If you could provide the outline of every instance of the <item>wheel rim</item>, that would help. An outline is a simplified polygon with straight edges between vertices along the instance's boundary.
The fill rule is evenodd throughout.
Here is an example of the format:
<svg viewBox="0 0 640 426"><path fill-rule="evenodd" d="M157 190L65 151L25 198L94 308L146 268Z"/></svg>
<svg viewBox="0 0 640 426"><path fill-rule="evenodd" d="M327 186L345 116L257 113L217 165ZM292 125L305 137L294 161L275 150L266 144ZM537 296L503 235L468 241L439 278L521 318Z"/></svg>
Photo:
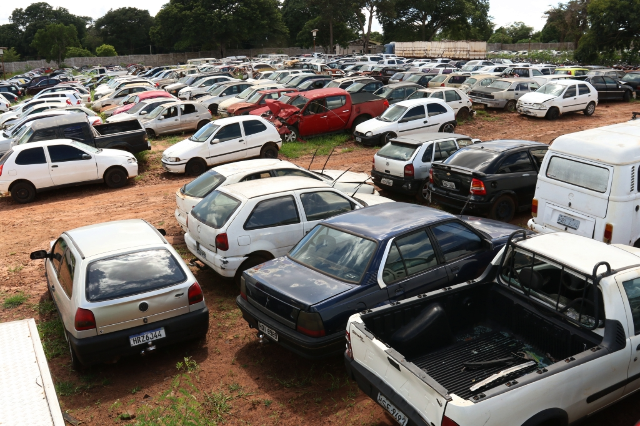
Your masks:
<svg viewBox="0 0 640 426"><path fill-rule="evenodd" d="M287 142L293 142L297 140L297 135L293 131L288 134L284 135L284 141Z"/></svg>
<svg viewBox="0 0 640 426"><path fill-rule="evenodd" d="M277 154L276 154L274 149L270 148L265 151L265 158L271 158L269 159L276 158L277 156Z"/></svg>
<svg viewBox="0 0 640 426"><path fill-rule="evenodd" d="M111 179L112 183L117 184L119 184L122 180L122 176L118 173L114 173L111 175Z"/></svg>
<svg viewBox="0 0 640 426"><path fill-rule="evenodd" d="M28 189L24 188L19 188L17 192L16 193L16 197L20 199L26 199L29 197L29 193Z"/></svg>
<svg viewBox="0 0 640 426"><path fill-rule="evenodd" d="M452 133L454 129L454 126L451 124L445 124L443 128L443 131L448 133Z"/></svg>
<svg viewBox="0 0 640 426"><path fill-rule="evenodd" d="M591 105L588 105L587 110L589 114L593 114L594 110L595 110L595 106L593 104L589 104Z"/></svg>
<svg viewBox="0 0 640 426"><path fill-rule="evenodd" d="M423 200L428 201L429 193L429 188L428 190L429 183L427 182L425 182L422 188L422 196Z"/></svg>
<svg viewBox="0 0 640 426"><path fill-rule="evenodd" d="M509 202L505 200L505 201L500 202L497 206L496 210L496 214L497 218L501 220L509 218L511 214L511 206Z"/></svg>
<svg viewBox="0 0 640 426"><path fill-rule="evenodd" d="M506 107L507 111L509 112L513 112L515 109L515 104L511 102L509 102Z"/></svg>

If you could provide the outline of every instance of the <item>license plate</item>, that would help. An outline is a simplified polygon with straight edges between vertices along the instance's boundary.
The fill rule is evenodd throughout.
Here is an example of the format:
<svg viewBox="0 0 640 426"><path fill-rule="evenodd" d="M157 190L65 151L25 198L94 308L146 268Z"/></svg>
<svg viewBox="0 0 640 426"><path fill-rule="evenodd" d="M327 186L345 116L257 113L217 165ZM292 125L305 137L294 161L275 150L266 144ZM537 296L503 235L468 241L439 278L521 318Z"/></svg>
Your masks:
<svg viewBox="0 0 640 426"><path fill-rule="evenodd" d="M269 337L270 338L275 341L278 341L278 336L277 332L263 324L263 323L258 322L259 330Z"/></svg>
<svg viewBox="0 0 640 426"><path fill-rule="evenodd" d="M576 219L560 214L558 217L557 223L563 225L572 229L576 230L578 229L580 225L580 221Z"/></svg>
<svg viewBox="0 0 640 426"><path fill-rule="evenodd" d="M361 142L363 140L359 137L357 137L354 139L358 142Z"/></svg>
<svg viewBox="0 0 640 426"><path fill-rule="evenodd" d="M381 180L381 184L389 186L393 186L393 180L389 179L382 178Z"/></svg>
<svg viewBox="0 0 640 426"><path fill-rule="evenodd" d="M159 328L159 329L148 331L135 335L129 336L130 344L132 347L163 338L167 337L166 336L164 328Z"/></svg>
<svg viewBox="0 0 640 426"><path fill-rule="evenodd" d="M392 404L380 393L379 393L377 398L377 402L390 413L399 424L403 426L406 426L408 419L406 415L400 411Z"/></svg>
<svg viewBox="0 0 640 426"><path fill-rule="evenodd" d="M206 259L206 254L200 247L200 246L199 242L196 242L196 250L197 254L201 256L202 258Z"/></svg>
<svg viewBox="0 0 640 426"><path fill-rule="evenodd" d="M445 180L441 181L442 186L449 189L456 189L456 186L454 182L444 181Z"/></svg>

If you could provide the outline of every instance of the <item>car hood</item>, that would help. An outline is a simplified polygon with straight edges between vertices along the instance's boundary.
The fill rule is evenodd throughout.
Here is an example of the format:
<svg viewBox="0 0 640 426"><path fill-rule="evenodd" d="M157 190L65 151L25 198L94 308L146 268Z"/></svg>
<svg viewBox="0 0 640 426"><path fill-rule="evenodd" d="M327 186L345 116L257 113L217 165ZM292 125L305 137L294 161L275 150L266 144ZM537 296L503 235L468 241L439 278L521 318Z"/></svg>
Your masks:
<svg viewBox="0 0 640 426"><path fill-rule="evenodd" d="M497 92L504 91L504 89L494 88L487 87L483 87L481 88L473 89L474 92L489 93L493 93Z"/></svg>
<svg viewBox="0 0 640 426"><path fill-rule="evenodd" d="M231 113L243 108L252 107L256 106L255 104L246 102L238 102L229 106L227 109L228 112Z"/></svg>
<svg viewBox="0 0 640 426"><path fill-rule="evenodd" d="M192 140L185 139L168 148L164 151L163 156L170 157L180 157L184 156L189 153L193 152L199 149L203 146L203 143L190 141Z"/></svg>
<svg viewBox="0 0 640 426"><path fill-rule="evenodd" d="M534 103L542 103L549 100L556 98L556 96L552 95L535 92L533 93L528 93L522 96L520 99L521 102Z"/></svg>
<svg viewBox="0 0 640 426"><path fill-rule="evenodd" d="M334 180L339 177L338 182L360 183L364 182L369 179L369 175L365 173L354 172L341 170L325 170L324 171L320 170L312 170L315 172L326 176Z"/></svg>
<svg viewBox="0 0 640 426"><path fill-rule="evenodd" d="M124 158L135 158L133 154L122 150L116 149L112 149L104 148L100 152L96 153L97 161L112 159L119 157Z"/></svg>
<svg viewBox="0 0 640 426"><path fill-rule="evenodd" d="M379 195L362 193L359 192L352 197L365 205L365 207L368 207L380 204L396 202L393 200Z"/></svg>
<svg viewBox="0 0 640 426"><path fill-rule="evenodd" d="M283 118L287 118L301 111L300 109L294 106L286 104L280 101L276 100L266 100L266 105L275 117L276 116Z"/></svg>
<svg viewBox="0 0 640 426"><path fill-rule="evenodd" d="M509 236L515 231L524 229L521 227L500 221L472 216L463 215L458 217L469 225L487 235L493 240L498 240Z"/></svg>
<svg viewBox="0 0 640 426"><path fill-rule="evenodd" d="M374 118L372 118L358 125L355 130L364 134L370 131L374 134L380 133L381 130L391 129L389 128L398 122L392 122L384 121Z"/></svg>

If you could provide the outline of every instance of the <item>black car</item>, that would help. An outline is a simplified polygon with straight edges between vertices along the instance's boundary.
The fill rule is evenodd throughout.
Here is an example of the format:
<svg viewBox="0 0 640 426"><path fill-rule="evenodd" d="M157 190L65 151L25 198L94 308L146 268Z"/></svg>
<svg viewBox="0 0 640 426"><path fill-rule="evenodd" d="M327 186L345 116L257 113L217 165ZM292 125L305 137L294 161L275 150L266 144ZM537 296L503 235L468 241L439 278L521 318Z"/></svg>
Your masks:
<svg viewBox="0 0 640 426"><path fill-rule="evenodd" d="M374 94L388 100L390 105L401 101L407 98L419 89L423 89L423 86L415 83L405 82L401 82L384 86L377 90Z"/></svg>
<svg viewBox="0 0 640 426"><path fill-rule="evenodd" d="M635 90L636 94L640 94L640 71L631 71L626 74L621 80L623 82L628 85L632 87L633 90Z"/></svg>
<svg viewBox="0 0 640 426"><path fill-rule="evenodd" d="M377 80L382 82L383 84L387 84L390 78L401 70L399 67L377 67L372 70L369 76Z"/></svg>
<svg viewBox="0 0 640 426"><path fill-rule="evenodd" d="M382 82L369 78L364 78L366 79L356 80L345 90L351 94L360 93L374 93L383 86Z"/></svg>
<svg viewBox="0 0 640 426"><path fill-rule="evenodd" d="M475 144L459 150L454 153L442 163L433 163L431 167L429 188L433 202L460 210L466 213L480 215L507 222L512 219L516 211L524 211L530 208L534 196L538 173L544 156L548 149L548 145L536 142L521 140L497 140Z"/></svg>
<svg viewBox="0 0 640 426"><path fill-rule="evenodd" d="M598 100L618 100L629 101L633 95L634 89L631 85L625 84L621 84L618 80L608 76L588 76L582 80L591 83L598 92Z"/></svg>
<svg viewBox="0 0 640 426"><path fill-rule="evenodd" d="M0 94L10 93L16 96L22 96L23 94L23 90L15 85L16 84L8 84L4 83L6 84L0 84Z"/></svg>
<svg viewBox="0 0 640 426"><path fill-rule="evenodd" d="M299 74L287 83L286 82L285 87L290 88L296 88L304 82L309 80L326 79L327 75L321 75L302 73L304 74Z"/></svg>
<svg viewBox="0 0 640 426"><path fill-rule="evenodd" d="M43 79L34 85L30 85L26 90L26 95L34 96L39 93L43 90L58 85L62 80L55 78L46 78L48 79Z"/></svg>
<svg viewBox="0 0 640 426"><path fill-rule="evenodd" d="M426 88L427 87L428 87L429 80L430 81L439 74L435 73L414 73L403 82L411 83L415 83L420 85Z"/></svg>

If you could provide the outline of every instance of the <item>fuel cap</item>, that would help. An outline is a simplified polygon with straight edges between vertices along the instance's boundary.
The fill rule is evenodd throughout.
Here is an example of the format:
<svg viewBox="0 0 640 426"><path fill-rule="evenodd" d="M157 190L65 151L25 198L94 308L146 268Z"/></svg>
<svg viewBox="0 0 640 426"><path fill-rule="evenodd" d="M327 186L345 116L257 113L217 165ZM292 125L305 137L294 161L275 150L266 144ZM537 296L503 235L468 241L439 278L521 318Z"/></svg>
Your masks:
<svg viewBox="0 0 640 426"><path fill-rule="evenodd" d="M149 306L147 302L143 302L139 304L139 310L143 312L147 311Z"/></svg>

